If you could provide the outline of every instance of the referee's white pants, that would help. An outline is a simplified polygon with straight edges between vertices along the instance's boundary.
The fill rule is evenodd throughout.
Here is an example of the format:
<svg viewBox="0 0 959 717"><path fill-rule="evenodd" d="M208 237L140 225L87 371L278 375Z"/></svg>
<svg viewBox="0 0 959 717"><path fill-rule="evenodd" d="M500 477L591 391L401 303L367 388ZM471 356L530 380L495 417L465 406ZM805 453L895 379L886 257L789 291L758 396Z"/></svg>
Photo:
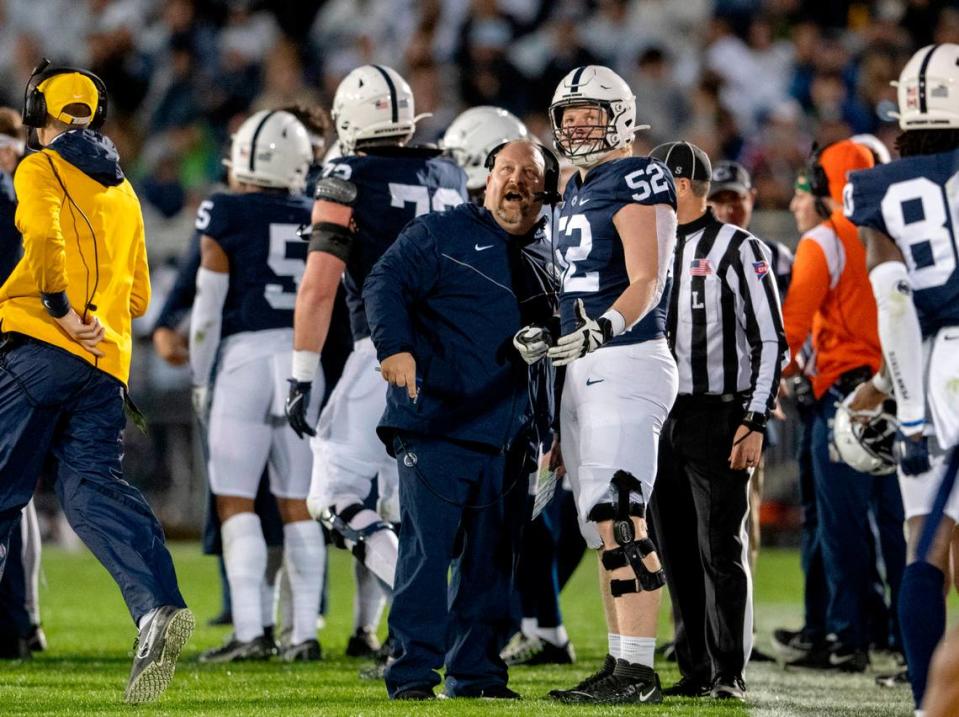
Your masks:
<svg viewBox="0 0 959 717"><path fill-rule="evenodd" d="M567 369L561 404L561 450L576 504L580 528L589 548L598 549L603 545L595 525L586 519L592 508L602 502L616 502L617 494L610 481L618 470L629 472L643 484L643 502L649 504L656 475L660 432L678 392L678 371L665 339L657 339L637 344L603 347L571 363Z"/></svg>

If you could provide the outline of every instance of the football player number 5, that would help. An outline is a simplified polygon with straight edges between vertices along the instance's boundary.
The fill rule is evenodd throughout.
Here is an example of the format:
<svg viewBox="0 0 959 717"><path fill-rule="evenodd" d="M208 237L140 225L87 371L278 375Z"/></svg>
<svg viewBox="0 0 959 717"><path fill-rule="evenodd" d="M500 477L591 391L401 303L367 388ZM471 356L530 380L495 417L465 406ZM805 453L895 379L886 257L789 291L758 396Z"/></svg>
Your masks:
<svg viewBox="0 0 959 717"><path fill-rule="evenodd" d="M908 244L908 251L902 251L908 265L913 289L918 290L938 287L946 283L956 267L956 239L950 230L949 219L954 232L959 226L959 219L956 215L955 199L947 205L946 196L954 197L959 189L959 172L946 183L944 196L943 188L931 180L921 177L895 183L890 185L881 203L881 209L889 234Z"/></svg>
<svg viewBox="0 0 959 717"><path fill-rule="evenodd" d="M267 265L278 278L292 278L292 290L288 284L272 283L265 286L264 297L271 307L277 310L291 310L295 309L296 291L305 270L305 261L301 258L288 258L288 245L301 245L302 241L296 234L299 225L277 223L270 225L270 246Z"/></svg>

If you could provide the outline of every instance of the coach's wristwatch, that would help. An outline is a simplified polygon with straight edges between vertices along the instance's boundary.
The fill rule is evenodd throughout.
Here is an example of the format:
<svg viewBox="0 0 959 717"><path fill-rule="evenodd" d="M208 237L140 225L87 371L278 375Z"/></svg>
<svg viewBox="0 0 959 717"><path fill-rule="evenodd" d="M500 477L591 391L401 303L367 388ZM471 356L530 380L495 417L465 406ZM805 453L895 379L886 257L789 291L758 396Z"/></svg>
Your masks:
<svg viewBox="0 0 959 717"><path fill-rule="evenodd" d="M767 423L767 414L754 411L748 411L741 420L741 424L746 426L753 431L762 432L765 430Z"/></svg>

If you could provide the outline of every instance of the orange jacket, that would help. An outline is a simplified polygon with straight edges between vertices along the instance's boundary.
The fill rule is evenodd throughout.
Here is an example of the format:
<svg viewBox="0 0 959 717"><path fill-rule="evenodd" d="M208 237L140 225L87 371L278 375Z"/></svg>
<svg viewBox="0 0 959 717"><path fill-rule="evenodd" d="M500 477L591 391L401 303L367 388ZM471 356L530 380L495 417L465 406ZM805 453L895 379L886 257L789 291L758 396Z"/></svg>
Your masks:
<svg viewBox="0 0 959 717"><path fill-rule="evenodd" d="M864 247L858 238L856 228L838 209L826 220L807 233L800 241L796 250L791 283L783 308L785 331L791 354L796 357L811 330L816 359L816 368L812 381L815 397L820 398L844 372L866 365L877 371L881 360L881 350L878 335L877 310L867 271ZM794 362L787 370L787 374L796 370Z"/></svg>

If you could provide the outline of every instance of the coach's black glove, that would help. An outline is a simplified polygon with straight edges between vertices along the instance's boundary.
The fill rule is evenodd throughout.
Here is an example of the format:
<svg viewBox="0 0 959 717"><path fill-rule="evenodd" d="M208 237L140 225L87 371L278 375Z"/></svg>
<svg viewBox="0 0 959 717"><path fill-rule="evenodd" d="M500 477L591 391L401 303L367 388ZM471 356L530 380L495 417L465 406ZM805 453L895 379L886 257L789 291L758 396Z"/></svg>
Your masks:
<svg viewBox="0 0 959 717"><path fill-rule="evenodd" d="M285 405L285 414L292 428L301 439L306 435L311 436L317 435L314 428L310 425L306 415L309 404L312 385L312 382L302 382L292 378L287 380L290 385L289 393Z"/></svg>
<svg viewBox="0 0 959 717"><path fill-rule="evenodd" d="M909 476L918 476L930 471L930 458L928 448L928 442L926 436L915 439L898 432L894 446L894 452L899 465L904 475Z"/></svg>
<svg viewBox="0 0 959 717"><path fill-rule="evenodd" d="M563 366L595 350L613 338L615 334L613 323L607 315L611 313L616 314L622 323L622 318L614 309L596 319L590 319L586 314L582 299L577 299L574 308L577 325L575 330L559 338L554 346L548 350L547 354L552 361L554 366Z"/></svg>

